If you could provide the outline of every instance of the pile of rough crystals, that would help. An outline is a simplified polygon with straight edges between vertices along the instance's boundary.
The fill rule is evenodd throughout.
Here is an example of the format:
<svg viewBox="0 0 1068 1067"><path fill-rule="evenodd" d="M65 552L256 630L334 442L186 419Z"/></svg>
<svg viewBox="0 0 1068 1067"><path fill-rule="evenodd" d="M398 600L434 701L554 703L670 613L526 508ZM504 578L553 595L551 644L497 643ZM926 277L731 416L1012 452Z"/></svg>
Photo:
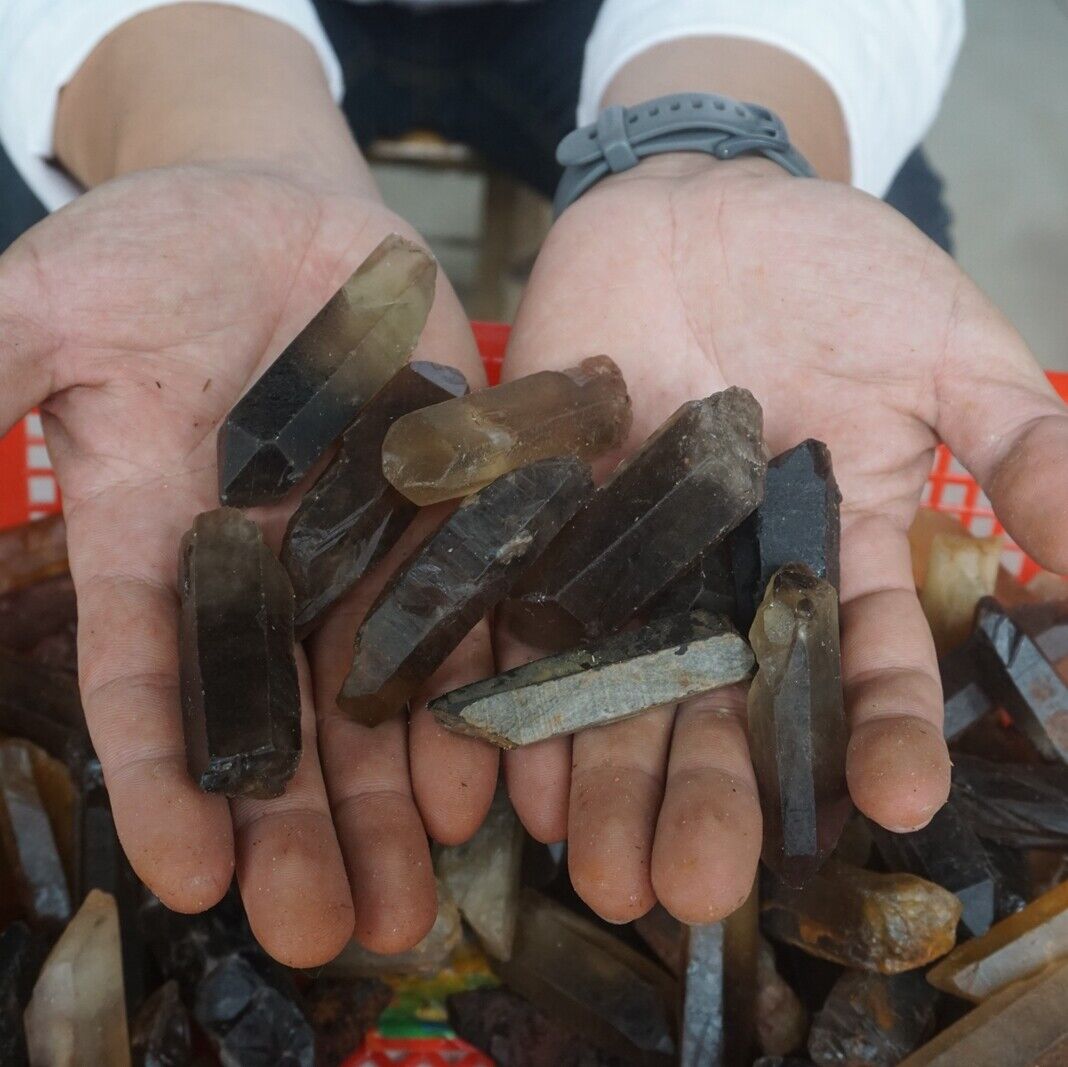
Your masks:
<svg viewBox="0 0 1068 1067"><path fill-rule="evenodd" d="M297 507L278 562L251 523L230 506L198 517L181 548L182 681L190 770L205 789L264 796L281 793L300 756L292 646L398 539L421 505L463 496L386 587L363 623L339 704L368 725L395 715L475 623L492 607L546 658L432 701L446 726L509 747L611 721L749 678L749 734L764 811L764 870L746 905L720 923L685 928L659 908L626 927L606 927L571 891L561 853L527 840L502 790L473 840L434 852L440 904L435 927L412 952L376 957L353 944L314 976L285 970L256 946L235 894L202 916L177 916L145 893L122 856L75 687L75 609L60 518L0 534L0 1064L172 1066L217 1061L224 1065L337 1065L418 993L421 1019L437 1009L458 1034L502 1065L699 1064L1052 1067L1068 1063L1068 730L1068 692L1057 663L1068 654L1068 607L1000 571L998 541L972 539L956 523L925 512L911 534L917 585L939 649L955 775L950 803L919 833L891 835L850 810L844 782L845 740L837 622L838 496L826 447L807 440L765 464L758 404L738 388L684 405L597 491L585 462L620 447L629 429L629 399L617 368L604 356L471 395L455 369L408 361L430 306L434 265L417 247L388 238L233 410L219 437L224 501L249 505L282 498L341 437L339 449Z"/></svg>

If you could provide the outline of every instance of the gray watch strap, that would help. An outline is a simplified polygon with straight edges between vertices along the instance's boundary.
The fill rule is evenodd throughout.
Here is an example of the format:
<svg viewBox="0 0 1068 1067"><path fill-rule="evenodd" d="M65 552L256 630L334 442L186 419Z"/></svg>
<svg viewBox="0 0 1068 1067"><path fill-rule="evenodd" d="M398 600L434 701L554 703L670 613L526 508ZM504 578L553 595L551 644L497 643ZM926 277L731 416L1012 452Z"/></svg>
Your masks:
<svg viewBox="0 0 1068 1067"><path fill-rule="evenodd" d="M601 111L596 123L573 130L559 143L556 159L565 169L553 201L556 216L607 174L623 172L635 166L642 158L659 153L685 151L704 153L725 160L744 154L759 154L774 161L795 176L814 176L814 171L802 155L791 145L784 123L773 113L762 106L712 94L686 93L661 97L630 108L611 106Z"/></svg>

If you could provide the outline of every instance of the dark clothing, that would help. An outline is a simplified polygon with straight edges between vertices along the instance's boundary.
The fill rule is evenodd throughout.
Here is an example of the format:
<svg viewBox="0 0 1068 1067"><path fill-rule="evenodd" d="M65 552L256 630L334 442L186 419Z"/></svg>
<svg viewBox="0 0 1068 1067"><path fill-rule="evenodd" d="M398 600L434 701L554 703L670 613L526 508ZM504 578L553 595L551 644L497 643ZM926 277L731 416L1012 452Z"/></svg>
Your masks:
<svg viewBox="0 0 1068 1067"><path fill-rule="evenodd" d="M601 0L542 0L525 4L498 3L419 10L390 5L354 5L343 0L316 0L320 17L341 63L346 85L344 109L358 142L365 147L380 137L396 137L417 128L429 129L475 150L492 165L515 176L551 197L560 173L554 157L557 143L574 126L584 49ZM950 217L942 201L942 184L919 149L909 157L885 198L943 248L950 250ZM0 250L46 213L0 150Z"/></svg>

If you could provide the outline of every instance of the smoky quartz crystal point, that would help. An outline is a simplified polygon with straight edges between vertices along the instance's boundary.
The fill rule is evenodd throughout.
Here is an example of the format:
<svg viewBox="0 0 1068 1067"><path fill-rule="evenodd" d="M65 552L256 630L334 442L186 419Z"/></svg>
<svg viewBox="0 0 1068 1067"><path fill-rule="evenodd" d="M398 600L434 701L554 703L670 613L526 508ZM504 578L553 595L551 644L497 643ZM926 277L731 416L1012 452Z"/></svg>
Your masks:
<svg viewBox="0 0 1068 1067"><path fill-rule="evenodd" d="M985 933L994 921L996 900L996 878L987 851L970 825L960 812L956 803L952 800L936 813L927 826L909 833L891 833L872 821L869 826L879 852L890 870L915 874L943 887L956 895L962 904L961 936L974 937Z"/></svg>
<svg viewBox="0 0 1068 1067"><path fill-rule="evenodd" d="M835 479L829 449L822 441L808 439L768 462L764 498L755 511L740 525L731 538L737 602L737 623L744 630L751 625L774 573L789 563L802 563L818 578L826 580L837 590L839 583L840 525L841 494Z"/></svg>
<svg viewBox="0 0 1068 1067"><path fill-rule="evenodd" d="M773 575L749 636L759 666L748 695L749 738L764 817L764 861L781 879L796 887L803 885L833 849L850 810L844 770L848 737L841 682L837 592L830 583L813 575L806 566L791 564Z"/></svg>
<svg viewBox="0 0 1068 1067"><path fill-rule="evenodd" d="M605 355L585 359L578 366L559 370L548 370L404 415L388 430L382 450L382 469L389 482L408 499L422 506L470 494L511 470L543 458L570 454L589 460L623 444L631 423L631 404L623 377L615 363Z"/></svg>
<svg viewBox="0 0 1068 1067"><path fill-rule="evenodd" d="M509 748L613 722L745 679L752 668L753 656L748 646L727 621L701 612L659 619L638 630L617 634L594 643L523 665L510 671L460 688L432 701L430 706L443 726Z"/></svg>
<svg viewBox="0 0 1068 1067"><path fill-rule="evenodd" d="M181 601L180 676L188 766L191 774L205 791L260 797L279 796L298 765L301 753L300 702L294 653L293 590L285 570L268 549L257 526L235 509L224 508L199 515L181 542L179 584Z"/></svg>
<svg viewBox="0 0 1068 1067"><path fill-rule="evenodd" d="M509 619L519 636L541 647L561 647L617 630L750 513L763 497L766 463L762 440L762 412L755 398L745 389L734 388L682 405L610 479L570 523L517 588Z"/></svg>
<svg viewBox="0 0 1068 1067"><path fill-rule="evenodd" d="M380 452L387 430L403 415L467 392L467 381L459 370L428 362L414 361L401 368L367 403L342 439L338 453L304 497L288 523L280 555L292 581L296 598L295 627L299 639L316 627L324 612L357 582L396 543L419 509L390 485L381 472Z"/></svg>
<svg viewBox="0 0 1068 1067"><path fill-rule="evenodd" d="M532 563L593 491L589 465L573 457L543 460L505 475L465 500L397 573L372 606L356 637L353 665L337 699L340 708L364 725L375 725L400 712L421 683L431 675L490 608L504 598L522 571Z"/></svg>
<svg viewBox="0 0 1068 1067"><path fill-rule="evenodd" d="M387 236L231 410L218 433L220 503L236 506L263 504L280 499L344 431L361 407L400 369L414 349L427 317L434 294L436 265L427 252L398 234Z"/></svg>

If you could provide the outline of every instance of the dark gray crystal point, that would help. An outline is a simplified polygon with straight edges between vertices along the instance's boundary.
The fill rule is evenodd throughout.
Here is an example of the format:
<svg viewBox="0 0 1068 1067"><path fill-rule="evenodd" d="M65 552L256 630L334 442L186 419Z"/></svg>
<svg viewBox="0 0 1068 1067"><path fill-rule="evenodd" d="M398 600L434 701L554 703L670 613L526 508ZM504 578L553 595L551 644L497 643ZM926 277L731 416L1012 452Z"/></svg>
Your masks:
<svg viewBox="0 0 1068 1067"><path fill-rule="evenodd" d="M731 538L737 602L737 624L744 633L751 625L772 575L787 563L805 564L814 575L839 589L840 509L841 496L834 476L829 449L822 441L808 439L774 458L768 464L763 501L735 532Z"/></svg>
<svg viewBox="0 0 1068 1067"><path fill-rule="evenodd" d="M430 701L438 720L450 729L509 748L621 720L645 711L744 680L753 668L753 652L727 621L700 611L657 620L638 630L629 630L594 643L529 663L502 674L470 684Z"/></svg>
<svg viewBox="0 0 1068 1067"><path fill-rule="evenodd" d="M416 360L402 367L362 410L343 438L339 451L304 498L288 524L280 555L293 583L296 598L295 627L299 639L315 628L323 613L345 593L396 543L419 509L391 486L382 473L381 444L389 427L401 416L426 406L467 394L468 384L462 373L454 368Z"/></svg>
<svg viewBox="0 0 1068 1067"><path fill-rule="evenodd" d="M995 599L985 598L977 605L975 635L985 688L1004 706L1016 725L1046 759L1068 762L1068 686L1033 638L1025 632Z"/></svg>
<svg viewBox="0 0 1068 1067"><path fill-rule="evenodd" d="M301 755L300 702L294 653L293 594L287 573L265 545L258 527L235 509L225 508L201 514L181 541L179 587L181 598L180 675L187 756L190 773L205 791L260 797L278 796L297 767Z"/></svg>
<svg viewBox="0 0 1068 1067"><path fill-rule="evenodd" d="M751 512L762 499L766 464L762 440L762 412L755 398L745 389L733 388L683 405L650 437L640 451L621 465L520 583L509 619L521 637L543 647L558 647L619 629L658 593Z"/></svg>
<svg viewBox="0 0 1068 1067"><path fill-rule="evenodd" d="M873 822L869 823L874 842L889 870L914 874L943 887L956 895L962 904L961 933L969 937L979 936L987 931L995 919L996 889L995 873L984 846L968 822L960 813L955 801L950 800L923 829L907 833L893 833Z"/></svg>
<svg viewBox="0 0 1068 1067"><path fill-rule="evenodd" d="M372 606L356 637L353 665L338 697L339 706L364 725L374 725L400 712L420 684L429 677L489 609L503 599L524 569L536 558L593 491L589 465L573 457L546 459L509 473L467 498L401 569Z"/></svg>
<svg viewBox="0 0 1068 1067"><path fill-rule="evenodd" d="M278 500L307 473L314 463L343 432L365 402L371 398L407 360L416 345L433 299L436 265L425 250L396 234L387 236L231 410L218 433L220 503L245 507Z"/></svg>

